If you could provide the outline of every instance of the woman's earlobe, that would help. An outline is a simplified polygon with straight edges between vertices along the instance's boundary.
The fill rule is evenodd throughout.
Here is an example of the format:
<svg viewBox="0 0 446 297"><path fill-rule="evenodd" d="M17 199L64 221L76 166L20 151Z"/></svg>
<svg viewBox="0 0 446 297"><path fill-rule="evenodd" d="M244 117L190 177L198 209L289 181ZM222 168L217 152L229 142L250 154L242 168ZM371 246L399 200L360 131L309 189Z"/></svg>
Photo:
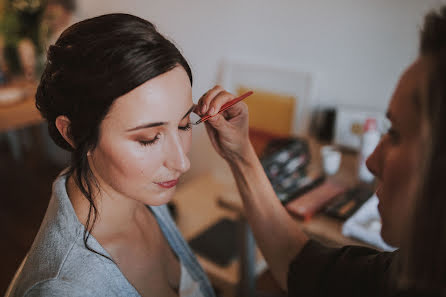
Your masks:
<svg viewBox="0 0 446 297"><path fill-rule="evenodd" d="M65 116L61 115L62 116L58 116L55 121L55 125L59 132L65 140L66 141L74 148L75 148L73 140L71 138L70 132L70 127L71 123L69 119Z"/></svg>

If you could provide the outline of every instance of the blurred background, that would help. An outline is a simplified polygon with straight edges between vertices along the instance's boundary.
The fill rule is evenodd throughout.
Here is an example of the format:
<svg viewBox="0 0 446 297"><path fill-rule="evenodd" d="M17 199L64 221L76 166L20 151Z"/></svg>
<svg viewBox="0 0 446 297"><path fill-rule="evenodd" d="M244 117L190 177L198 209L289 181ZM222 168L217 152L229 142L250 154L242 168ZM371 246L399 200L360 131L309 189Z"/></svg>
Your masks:
<svg viewBox="0 0 446 297"><path fill-rule="evenodd" d="M38 229L50 197L52 181L68 161L69 155L55 146L49 138L44 124L34 106L33 97L45 60L45 50L68 25L86 18L113 12L130 13L149 20L181 49L191 66L194 77L193 94L195 103L201 95L217 83L236 94L246 89L253 89L257 95L248 104L260 119L270 118L274 124L255 123L256 115L253 111L252 134L267 144L273 134L283 137L301 137L306 139L318 168L322 167L319 152L320 145L333 144L343 152L341 169L345 167L357 179L358 156L362 150L364 123L372 117L380 129L384 113L400 74L417 56L419 30L426 12L441 5L445 1L435 0L284 0L270 1L262 0L191 1L171 0L0 0L0 178L1 182L0 231L3 240L0 249L0 295L5 291L15 271L29 248ZM228 197L225 210L220 210L217 199L232 191L209 189L217 203L200 204L205 195L190 190L200 184L211 183L202 177L212 175L219 185L233 185L226 165L212 150L203 126L199 125L193 132L194 141L190 156L192 167L180 185L175 205L178 223L187 240L194 239L223 217L239 220L242 215ZM239 264L211 266L210 261L200 258L217 289L224 296L235 295L233 286L239 286L244 271ZM202 221L196 218L196 208L215 209L214 216ZM256 277L266 270L264 263L254 269ZM341 222L335 221L335 227L340 234ZM278 106L275 113L264 106ZM260 156L265 144L257 149ZM284 109L291 112L283 117ZM323 223L321 229L330 230Z"/></svg>
<svg viewBox="0 0 446 297"><path fill-rule="evenodd" d="M417 56L418 32L425 12L439 5L440 0L391 0L363 0L359 1L347 0L328 1L292 0L271 1L239 0L215 1L196 0L192 1L98 1L78 0L76 16L80 19L110 12L126 12L140 16L151 21L180 47L191 65L194 75L193 96L198 98L216 83L220 83L225 62L260 65L308 74L311 80L306 101L314 108L322 106L335 107L347 107L384 112L399 76L404 69ZM203 166L213 166L204 162L194 162L192 170L204 170ZM195 141L197 148L202 147L201 141ZM200 150L194 148L192 156Z"/></svg>

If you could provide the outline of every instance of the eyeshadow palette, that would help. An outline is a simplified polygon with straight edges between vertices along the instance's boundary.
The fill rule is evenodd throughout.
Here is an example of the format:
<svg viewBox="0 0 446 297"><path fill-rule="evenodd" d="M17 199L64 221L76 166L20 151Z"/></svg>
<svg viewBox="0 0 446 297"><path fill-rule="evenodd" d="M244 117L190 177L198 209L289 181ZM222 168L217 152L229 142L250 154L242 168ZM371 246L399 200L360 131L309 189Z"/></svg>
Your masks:
<svg viewBox="0 0 446 297"><path fill-rule="evenodd" d="M308 173L307 168L311 158L307 142L299 138L287 138L272 141L267 146L261 158L261 162L266 174L270 181L278 197L283 204L300 196L313 188L322 182L325 177L318 175L315 176Z"/></svg>

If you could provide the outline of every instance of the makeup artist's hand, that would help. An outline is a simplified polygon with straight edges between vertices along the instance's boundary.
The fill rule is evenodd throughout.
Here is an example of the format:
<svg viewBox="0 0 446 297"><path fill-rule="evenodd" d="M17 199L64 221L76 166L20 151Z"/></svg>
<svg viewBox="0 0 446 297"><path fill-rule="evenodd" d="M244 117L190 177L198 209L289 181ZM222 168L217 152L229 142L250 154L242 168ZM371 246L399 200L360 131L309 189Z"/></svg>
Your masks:
<svg viewBox="0 0 446 297"><path fill-rule="evenodd" d="M290 263L308 242L308 238L301 228L285 209L276 194L249 140L248 119L248 108L244 102L239 102L230 108L205 122L206 128L214 148L229 164L244 206L244 214L250 225L257 243L263 254L274 277L285 292L287 288L288 271ZM200 98L195 111L202 116L207 114L208 109L211 115L218 111L222 105L235 97L217 85Z"/></svg>
<svg viewBox="0 0 446 297"><path fill-rule="evenodd" d="M248 119L248 110L247 105L243 102L239 102L230 108L219 114L211 118L204 123L213 146L220 155L229 162L234 161L243 160L252 148L249 140ZM208 115L214 115L220 110L221 106L235 98L235 96L225 90L221 87L217 85L204 94L200 99L195 110L196 113L201 116Z"/></svg>

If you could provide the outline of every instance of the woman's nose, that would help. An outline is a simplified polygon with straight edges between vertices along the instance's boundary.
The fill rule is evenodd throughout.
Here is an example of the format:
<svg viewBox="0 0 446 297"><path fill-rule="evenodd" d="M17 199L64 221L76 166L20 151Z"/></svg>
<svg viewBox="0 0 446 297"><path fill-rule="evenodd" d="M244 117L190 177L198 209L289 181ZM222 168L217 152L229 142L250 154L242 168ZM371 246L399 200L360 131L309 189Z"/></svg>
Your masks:
<svg viewBox="0 0 446 297"><path fill-rule="evenodd" d="M165 164L166 167L172 170L179 171L177 172L183 173L189 170L190 166L190 161L186 153L181 140L180 137L171 137L173 138L170 144L167 149L167 154Z"/></svg>

